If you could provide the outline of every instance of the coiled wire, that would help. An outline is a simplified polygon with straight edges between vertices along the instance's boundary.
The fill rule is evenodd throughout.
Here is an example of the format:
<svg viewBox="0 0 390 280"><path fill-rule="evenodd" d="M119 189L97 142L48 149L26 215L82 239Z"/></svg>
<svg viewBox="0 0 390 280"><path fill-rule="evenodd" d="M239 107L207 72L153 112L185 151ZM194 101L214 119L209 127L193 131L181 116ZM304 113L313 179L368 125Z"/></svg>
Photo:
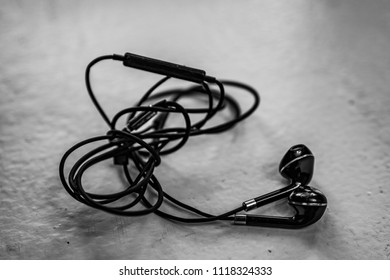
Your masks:
<svg viewBox="0 0 390 280"><path fill-rule="evenodd" d="M91 207L121 216L139 216L154 213L166 219L186 223L200 223L218 220L233 220L232 215L243 210L243 205L220 215L213 215L199 210L176 199L164 191L154 173L155 168L161 163L161 156L175 152L185 145L190 137L198 135L220 133L229 129L252 114L260 104L260 97L256 90L245 84L233 81L219 81L215 78L209 77L208 81L185 88L174 89L156 92L157 88L171 78L165 77L159 81L144 94L135 106L123 109L110 120L96 98L91 86L90 79L91 68L100 61L115 59L118 55L108 55L99 57L90 62L86 69L85 76L86 87L93 104L109 127L108 132L104 135L93 137L80 142L71 147L63 156L60 162L59 169L60 179L66 191L75 199ZM97 194L85 191L82 182L82 177L87 169L101 162L112 158L115 164L121 166L128 185L122 190L114 193L104 194ZM225 93L225 87L236 88L246 91L253 96L253 104L243 113L237 99L230 95ZM66 177L65 170L66 161L70 155L80 148L95 142L102 143L98 147L91 150L82 156L75 162ZM186 210L197 217L182 217L164 212L159 209L165 200L170 201L172 205ZM184 97L198 100L207 98L207 107L199 108L184 108L179 101ZM226 121L213 126L207 126L210 120L224 111L228 111L232 117ZM180 115L183 119L184 126L168 126L171 115ZM118 120L126 118L126 128L117 128ZM194 114L201 115L201 119L193 123L190 116ZM131 174L130 168L137 169L138 175ZM145 104L158 100L158 102L147 106ZM153 199L147 196L148 192L154 195ZM141 209L135 206L143 205Z"/></svg>

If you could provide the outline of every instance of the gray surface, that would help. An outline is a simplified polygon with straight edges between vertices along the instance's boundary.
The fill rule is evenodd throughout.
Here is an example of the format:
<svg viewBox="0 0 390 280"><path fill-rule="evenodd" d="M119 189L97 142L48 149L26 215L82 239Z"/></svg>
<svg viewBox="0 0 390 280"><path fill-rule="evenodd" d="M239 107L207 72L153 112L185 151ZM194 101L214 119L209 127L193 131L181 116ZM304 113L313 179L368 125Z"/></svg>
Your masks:
<svg viewBox="0 0 390 280"><path fill-rule="evenodd" d="M385 1L268 1L0 1L0 173L0 259L7 259L260 259L390 259L389 139L390 75L390 5ZM207 211L219 213L237 206L244 200L278 188L286 184L277 173L278 163L285 151L293 144L306 143L317 156L313 184L328 196L329 208L324 218L314 226L298 231L230 226L227 222L193 226L171 223L153 215L137 218L117 217L90 209L74 201L63 189L58 178L58 163L65 150L78 141L88 137L105 133L106 127L89 101L83 82L85 65L96 56L128 51L204 69L210 74L222 78L232 78L249 83L260 91L263 103L254 116L240 126L220 136L196 138L176 154L166 158L157 171L165 189L180 199ZM93 76L97 93L111 114L133 103L159 77L123 68L112 62L107 62L94 69ZM116 170L108 164L96 168L87 175L90 188L96 190L118 187L119 181ZM283 200L258 212L272 214L288 214L289 210Z"/></svg>

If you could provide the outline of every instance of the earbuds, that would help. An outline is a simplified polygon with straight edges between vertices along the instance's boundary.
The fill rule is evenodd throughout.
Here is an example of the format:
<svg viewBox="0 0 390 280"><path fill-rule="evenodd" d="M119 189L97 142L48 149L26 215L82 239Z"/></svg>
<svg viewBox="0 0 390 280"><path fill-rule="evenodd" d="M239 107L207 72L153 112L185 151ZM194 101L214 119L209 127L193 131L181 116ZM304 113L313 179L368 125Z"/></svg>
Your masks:
<svg viewBox="0 0 390 280"><path fill-rule="evenodd" d="M85 80L87 91L93 104L109 128L107 133L84 140L72 146L63 156L59 165L59 176L65 190L76 200L86 205L112 214L124 216L140 216L153 213L167 220L190 224L217 221L230 221L234 224L289 228L293 229L308 226L321 218L327 206L327 199L319 190L307 186L311 180L314 168L314 155L305 145L295 145L288 150L280 162L279 173L290 182L287 186L244 202L238 207L218 215L207 213L176 199L163 188L154 172L160 165L163 156L177 151L187 143L192 136L218 134L228 130L251 115L260 104L260 96L256 90L249 85L235 81L223 80L207 75L203 70L129 53L122 55L115 54L102 56L94 59L88 65L85 72ZM93 92L90 79L91 70L94 65L105 60L121 61L124 66L165 76L144 93L135 105L122 109L111 118L106 113ZM93 193L85 190L83 176L86 170L110 158L122 172L125 186L117 192ZM295 210L295 215L291 217L275 217L255 215L238 214L239 212L253 209L284 198L288 198L288 202ZM176 88L157 91L159 87L170 79L179 79L187 81L191 85L186 88ZM237 97L236 91L248 94L252 97L252 104L240 103ZM89 144L91 149L77 158L69 155L84 151ZM177 209L186 211L193 216L174 215ZM76 159L71 168L65 168L69 158ZM201 105L185 107L192 100ZM121 123L125 123L125 127L118 127ZM159 207L165 204L164 211Z"/></svg>
<svg viewBox="0 0 390 280"><path fill-rule="evenodd" d="M295 209L296 213L293 217L279 217L241 214L236 214L234 220L234 224L243 225L296 229L308 226L319 220L323 215L327 206L327 199L318 189L307 186L312 177L314 168L314 157L311 151L303 144L293 146L289 149L280 162L279 169L280 174L287 179L291 180L291 184L286 187L280 189L244 202L243 205L245 211L251 210L286 197L288 197L288 203Z"/></svg>

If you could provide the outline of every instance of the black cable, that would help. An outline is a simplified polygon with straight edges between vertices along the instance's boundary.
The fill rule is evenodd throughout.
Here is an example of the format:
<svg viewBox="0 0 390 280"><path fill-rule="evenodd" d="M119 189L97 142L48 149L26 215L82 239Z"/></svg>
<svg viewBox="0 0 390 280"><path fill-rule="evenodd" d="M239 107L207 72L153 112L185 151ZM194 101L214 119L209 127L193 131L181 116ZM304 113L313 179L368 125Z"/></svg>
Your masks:
<svg viewBox="0 0 390 280"><path fill-rule="evenodd" d="M110 122L108 117L98 102L93 93L92 88L90 82L90 71L93 66L97 63L103 60L113 59L115 57L112 55L105 55L107 56L102 56L95 59L90 62L87 66L85 74L85 81L87 90L92 101L98 111L106 123L109 124Z"/></svg>
<svg viewBox="0 0 390 280"><path fill-rule="evenodd" d="M185 71L184 78L195 79L197 83L187 88L183 88L157 91L160 86L169 80L169 76L163 78L150 88L140 99L135 106L121 110L110 119L99 103L93 92L90 80L91 67L104 60L113 60L124 61L125 57L118 55L107 55L96 58L88 64L85 74L85 80L88 93L94 105L103 119L109 127L108 134L87 139L76 144L63 155L59 167L60 179L66 191L75 199L87 205L113 214L127 216L139 216L154 213L163 218L184 223L201 223L219 220L232 220L234 214L244 209L243 205L220 215L207 213L176 199L164 191L154 173L155 168L160 164L162 155L172 153L182 148L192 136L207 134L220 133L229 129L252 114L260 104L260 97L256 90L245 84L233 81L219 81L199 70L180 66ZM86 170L97 164L110 159L114 159L114 163L121 166L128 185L122 191L104 194L95 194L84 189L82 177ZM226 88L235 88L251 94L254 102L243 112L237 98L225 92ZM66 163L70 155L85 146L104 141L104 143L83 155L75 162L66 176L65 171ZM159 208L165 202L172 206L186 211L192 215L188 217L177 216L163 211ZM182 98L205 101L205 106L187 108L180 104ZM222 113L231 115L230 119L212 126L208 125L210 121ZM166 71L159 66L171 67L174 75L182 75L176 72L176 68L164 62L153 61L150 63L158 63L156 71ZM175 118L175 126L169 119L175 115L182 116L182 125ZM124 117L126 124L124 128L117 128L119 120ZM191 119L197 115L197 122ZM194 70L197 77L191 76ZM126 62L130 64L136 62ZM202 81L198 80L203 77Z"/></svg>

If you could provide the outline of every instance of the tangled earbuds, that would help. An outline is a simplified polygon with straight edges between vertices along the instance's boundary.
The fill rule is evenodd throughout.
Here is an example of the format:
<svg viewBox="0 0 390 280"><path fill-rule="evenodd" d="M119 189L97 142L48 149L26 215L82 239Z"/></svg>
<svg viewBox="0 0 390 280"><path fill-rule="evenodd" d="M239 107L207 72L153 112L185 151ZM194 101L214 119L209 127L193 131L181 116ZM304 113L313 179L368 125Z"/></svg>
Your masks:
<svg viewBox="0 0 390 280"><path fill-rule="evenodd" d="M155 168L161 163L161 157L177 151L185 145L190 138L199 135L221 133L231 128L252 114L260 104L260 97L256 90L245 84L233 81L220 81L214 77L206 75L205 71L133 54L127 53L123 56L115 54L99 57L90 62L86 69L85 78L87 90L93 103L109 128L106 134L87 139L76 144L63 155L59 167L60 179L66 191L75 199L91 207L117 215L130 216L138 216L154 213L165 219L186 223L201 223L219 220L229 220L236 224L290 228L300 228L311 224L320 219L326 208L327 200L321 192L307 185L312 177L314 165L314 157L309 149L303 145L297 145L291 148L282 159L279 168L281 175L292 181L288 186L267 194L246 201L239 207L218 215L207 213L176 199L164 190L154 173ZM121 110L110 119L105 112L93 92L90 80L91 67L104 60L121 61L125 66L166 76L148 90L135 105ZM127 185L119 192L101 194L89 192L83 186L83 174L91 167L109 159L122 170ZM241 211L247 211L284 198L288 198L288 202L297 212L293 217L272 217L240 214ZM183 217L162 211L160 207L166 200L175 207L191 212L195 217ZM159 87L171 78L183 80L190 82L189 88L178 88L157 91ZM77 159L66 174L65 170L68 157L81 148L93 144L94 148ZM254 100L244 112L239 101L231 91L242 91L250 94ZM183 99L203 102L204 106L196 107L184 106ZM223 122L221 115L230 117Z"/></svg>

